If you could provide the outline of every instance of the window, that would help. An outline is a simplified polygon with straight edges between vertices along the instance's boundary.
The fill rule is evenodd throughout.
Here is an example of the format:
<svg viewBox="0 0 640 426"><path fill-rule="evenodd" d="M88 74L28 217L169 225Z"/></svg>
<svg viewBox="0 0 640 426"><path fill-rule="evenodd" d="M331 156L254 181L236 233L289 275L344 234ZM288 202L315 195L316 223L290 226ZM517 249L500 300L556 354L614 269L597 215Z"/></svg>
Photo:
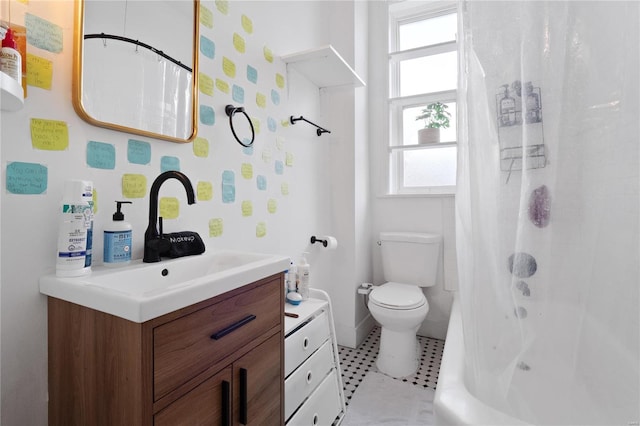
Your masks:
<svg viewBox="0 0 640 426"><path fill-rule="evenodd" d="M457 14L454 2L423 2L407 1L391 3L389 7L389 75L390 79L389 96L390 133L388 150L389 158L389 192L393 194L449 194L455 191L457 151L456 114L457 82L458 78ZM418 131L424 127L424 121L415 119L426 106L438 102L444 104L450 115L448 128L440 128L440 142L419 144Z"/></svg>

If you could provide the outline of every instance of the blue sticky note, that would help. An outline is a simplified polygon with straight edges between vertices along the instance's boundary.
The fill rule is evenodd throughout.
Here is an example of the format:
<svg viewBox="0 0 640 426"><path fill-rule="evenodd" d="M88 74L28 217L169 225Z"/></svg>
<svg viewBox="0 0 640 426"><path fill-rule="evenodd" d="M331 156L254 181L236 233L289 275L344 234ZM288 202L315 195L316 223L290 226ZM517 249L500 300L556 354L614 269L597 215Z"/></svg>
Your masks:
<svg viewBox="0 0 640 426"><path fill-rule="evenodd" d="M6 190L11 194L30 195L41 194L46 191L48 184L48 171L47 167L41 164L18 162L10 162L6 168Z"/></svg>
<svg viewBox="0 0 640 426"><path fill-rule="evenodd" d="M234 84L232 87L232 99L237 102L240 103L244 103L244 89L241 87Z"/></svg>
<svg viewBox="0 0 640 426"><path fill-rule="evenodd" d="M284 165L282 161L278 160L276 160L275 163L275 173L279 175L282 175L284 171Z"/></svg>
<svg viewBox="0 0 640 426"><path fill-rule="evenodd" d="M209 125L214 125L215 121L215 113L212 107L204 105L200 105L199 111L200 121L202 124Z"/></svg>
<svg viewBox="0 0 640 426"><path fill-rule="evenodd" d="M27 40L28 44L53 53L61 53L63 49L63 32L61 27L37 16L32 14L26 13L25 16L25 26L27 30Z"/></svg>
<svg viewBox="0 0 640 426"><path fill-rule="evenodd" d="M225 203L231 203L235 201L235 176L233 171L229 170L224 170L222 176L222 201Z"/></svg>
<svg viewBox="0 0 640 426"><path fill-rule="evenodd" d="M268 129L272 132L275 132L276 130L277 124L275 119L271 117L268 117L267 120Z"/></svg>
<svg viewBox="0 0 640 426"><path fill-rule="evenodd" d="M263 175L257 175L256 181L258 190L266 190L267 186L267 180L265 176Z"/></svg>
<svg viewBox="0 0 640 426"><path fill-rule="evenodd" d="M107 143L93 141L89 141L87 144L86 159L87 165L92 168L112 170L115 169L115 146Z"/></svg>
<svg viewBox="0 0 640 426"><path fill-rule="evenodd" d="M271 92L271 99L274 105L279 105L280 101L280 96L278 92L274 89L272 89Z"/></svg>
<svg viewBox="0 0 640 426"><path fill-rule="evenodd" d="M253 68L254 67L248 65L247 68L247 80L255 84L256 83L257 83L258 76L258 72L257 69Z"/></svg>
<svg viewBox="0 0 640 426"><path fill-rule="evenodd" d="M201 36L200 39L200 50L203 55L209 58L213 59L215 56L215 43L211 40L205 36Z"/></svg>
<svg viewBox="0 0 640 426"><path fill-rule="evenodd" d="M128 139L127 156L129 163L145 165L150 163L151 157L151 147L150 143L133 139Z"/></svg>
<svg viewBox="0 0 640 426"><path fill-rule="evenodd" d="M222 183L225 184L232 184L232 186L235 182L235 175L233 171L229 170L224 170L222 176Z"/></svg>
<svg viewBox="0 0 640 426"><path fill-rule="evenodd" d="M161 157L161 172L170 171L180 171L180 162L179 158L171 156L165 156Z"/></svg>
<svg viewBox="0 0 640 426"><path fill-rule="evenodd" d="M249 155L253 155L254 151L253 143L252 145L243 147L243 150L244 154ZM243 142L245 145L249 143L250 141L249 139L245 138L243 138Z"/></svg>

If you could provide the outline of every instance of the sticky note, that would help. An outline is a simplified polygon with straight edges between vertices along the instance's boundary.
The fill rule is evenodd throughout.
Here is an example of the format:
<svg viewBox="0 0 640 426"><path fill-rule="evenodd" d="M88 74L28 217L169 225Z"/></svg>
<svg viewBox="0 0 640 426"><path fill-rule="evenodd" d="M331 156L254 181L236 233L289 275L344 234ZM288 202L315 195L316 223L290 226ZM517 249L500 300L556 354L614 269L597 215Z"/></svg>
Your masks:
<svg viewBox="0 0 640 426"><path fill-rule="evenodd" d="M222 199L223 203L231 203L235 201L235 175L233 171L229 170L224 170L222 176Z"/></svg>
<svg viewBox="0 0 640 426"><path fill-rule="evenodd" d="M6 167L6 189L8 193L23 195L33 195L42 194L46 192L48 184L48 168L44 165L35 163L17 162L9 162Z"/></svg>
<svg viewBox="0 0 640 426"><path fill-rule="evenodd" d="M215 113L212 107L205 105L200 105L199 112L200 121L202 124L209 125L211 126L215 124Z"/></svg>
<svg viewBox="0 0 640 426"><path fill-rule="evenodd" d="M96 214L98 213L98 191L94 185L92 197L93 205L93 213Z"/></svg>
<svg viewBox="0 0 640 426"><path fill-rule="evenodd" d="M210 96L213 96L214 92L214 86L213 79L209 76L203 73L199 73L198 78L199 76L198 84L200 93L206 94Z"/></svg>
<svg viewBox="0 0 640 426"><path fill-rule="evenodd" d="M225 15L227 15L229 11L228 8L229 4L227 0L215 0L215 4L219 12Z"/></svg>
<svg viewBox="0 0 640 426"><path fill-rule="evenodd" d="M161 197L159 201L159 215L164 219L174 219L178 218L179 214L179 200L174 197Z"/></svg>
<svg viewBox="0 0 640 426"><path fill-rule="evenodd" d="M86 161L88 166L92 168L114 170L116 158L115 146L111 144L93 141L89 141L87 144L86 157Z"/></svg>
<svg viewBox="0 0 640 426"><path fill-rule="evenodd" d="M32 54L27 53L27 84L31 86L38 87L47 90L51 90L53 71L53 62L46 59Z"/></svg>
<svg viewBox="0 0 640 426"><path fill-rule="evenodd" d="M271 99L273 104L275 105L279 105L280 101L280 96L278 92L274 89L272 89L271 92Z"/></svg>
<svg viewBox="0 0 640 426"><path fill-rule="evenodd" d="M172 171L180 171L180 162L179 158L171 156L162 156L161 159L161 165L160 163L161 172Z"/></svg>
<svg viewBox="0 0 640 426"><path fill-rule="evenodd" d="M252 21L250 18L243 14L241 17L241 24L243 29L249 34L253 33L253 26Z"/></svg>
<svg viewBox="0 0 640 426"><path fill-rule="evenodd" d="M122 178L122 193L124 197L129 198L144 198L147 192L147 181L145 175L137 174L124 174Z"/></svg>
<svg viewBox="0 0 640 426"><path fill-rule="evenodd" d="M150 163L151 157L151 147L149 143L144 141L141 141L133 139L129 139L127 147L127 158L130 163L134 164L138 164L145 165Z"/></svg>
<svg viewBox="0 0 640 426"><path fill-rule="evenodd" d="M271 161L272 157L272 152L270 148L267 147L263 149L262 154L262 158L265 163L267 163Z"/></svg>
<svg viewBox="0 0 640 426"><path fill-rule="evenodd" d="M202 137L196 137L193 142L193 152L196 157L204 158L208 157L209 153L209 141Z"/></svg>
<svg viewBox="0 0 640 426"><path fill-rule="evenodd" d="M227 57L223 57L222 65L224 74L231 78L235 78L236 74L236 67L235 63L228 58Z"/></svg>
<svg viewBox="0 0 640 426"><path fill-rule="evenodd" d="M212 59L215 57L215 44L213 41L206 37L201 35L200 38L200 51L204 56L209 58Z"/></svg>
<svg viewBox="0 0 640 426"><path fill-rule="evenodd" d="M252 117L251 120L254 130L255 135L260 133L261 126L261 122L259 119L255 118Z"/></svg>
<svg viewBox="0 0 640 426"><path fill-rule="evenodd" d="M280 136L276 136L276 147L280 152L283 148L285 139L284 138Z"/></svg>
<svg viewBox="0 0 640 426"><path fill-rule="evenodd" d="M240 103L244 103L244 90L243 88L239 86L234 84L232 87L232 99L236 102Z"/></svg>
<svg viewBox="0 0 640 426"><path fill-rule="evenodd" d="M220 218L209 219L209 236L212 237L218 237L222 235L223 231L223 220L224 219Z"/></svg>
<svg viewBox="0 0 640 426"><path fill-rule="evenodd" d="M257 69L253 67L248 65L247 68L247 80L253 83L257 83L258 77L258 73Z"/></svg>
<svg viewBox="0 0 640 426"><path fill-rule="evenodd" d="M289 127L290 123L290 118L286 118L288 119L282 119L280 123L281 125L281 126L285 127Z"/></svg>
<svg viewBox="0 0 640 426"><path fill-rule="evenodd" d="M273 51L272 53L271 49L266 46L264 46L263 50L264 58L268 61L266 62L272 63L274 58L273 55Z"/></svg>
<svg viewBox="0 0 640 426"><path fill-rule="evenodd" d="M278 175L282 175L284 172L284 165L282 161L278 160L276 160L275 163L275 173Z"/></svg>
<svg viewBox="0 0 640 426"><path fill-rule="evenodd" d="M284 88L285 84L285 80L283 75L279 73L276 73L275 78L276 83L277 87L282 88L280 89Z"/></svg>
<svg viewBox="0 0 640 426"><path fill-rule="evenodd" d="M229 85L226 81L220 79L216 79L216 87L222 92L226 94L228 94L230 90Z"/></svg>
<svg viewBox="0 0 640 426"><path fill-rule="evenodd" d="M289 195L289 188L288 183L284 182L281 185L281 193L284 195Z"/></svg>
<svg viewBox="0 0 640 426"><path fill-rule="evenodd" d="M30 121L30 125L32 144L34 148L42 150L61 151L68 148L69 140L67 122L32 118Z"/></svg>
<svg viewBox="0 0 640 426"><path fill-rule="evenodd" d="M258 222L258 224L256 226L256 237L261 238L265 236L266 236L266 223L264 222Z"/></svg>
<svg viewBox="0 0 640 426"><path fill-rule="evenodd" d="M244 200L241 205L242 215L244 217L252 216L253 212L253 206L251 201Z"/></svg>
<svg viewBox="0 0 640 426"><path fill-rule="evenodd" d="M263 175L258 175L256 178L257 189L263 191L267 189L267 178Z"/></svg>
<svg viewBox="0 0 640 426"><path fill-rule="evenodd" d="M196 191L198 201L210 201L213 197L213 187L211 182L203 181L198 181Z"/></svg>
<svg viewBox="0 0 640 426"><path fill-rule="evenodd" d="M61 27L30 13L25 13L25 26L27 29L27 40L28 44L53 53L61 53L63 49L63 32Z"/></svg>
<svg viewBox="0 0 640 426"><path fill-rule="evenodd" d="M254 149L253 144L249 146L244 146L242 149L244 154L249 155L253 155ZM243 138L243 143L246 145L248 145L250 141L248 138Z"/></svg>
<svg viewBox="0 0 640 426"><path fill-rule="evenodd" d="M200 14L199 12L200 23L205 26L209 28L213 28L213 14L211 10L206 7L200 1Z"/></svg>
<svg viewBox="0 0 640 426"><path fill-rule="evenodd" d="M245 53L245 41L243 37L236 33L234 33L233 36L233 45L236 50L240 53Z"/></svg>
<svg viewBox="0 0 640 426"><path fill-rule="evenodd" d="M263 94L258 92L256 95L256 103L258 107L265 108L266 106L266 96Z"/></svg>
<svg viewBox="0 0 640 426"><path fill-rule="evenodd" d="M274 132L276 131L277 125L276 121L274 118L270 117L267 118L267 123L269 131Z"/></svg>
<svg viewBox="0 0 640 426"><path fill-rule="evenodd" d="M253 177L253 168L252 164L248 163L243 163L241 166L241 174L243 178L248 179L252 179Z"/></svg>
<svg viewBox="0 0 640 426"><path fill-rule="evenodd" d="M276 213L277 209L277 200L273 199L269 199L267 203L267 211L272 214Z"/></svg>
<svg viewBox="0 0 640 426"><path fill-rule="evenodd" d="M289 152L285 153L285 162L286 166L290 167L293 166L293 154Z"/></svg>

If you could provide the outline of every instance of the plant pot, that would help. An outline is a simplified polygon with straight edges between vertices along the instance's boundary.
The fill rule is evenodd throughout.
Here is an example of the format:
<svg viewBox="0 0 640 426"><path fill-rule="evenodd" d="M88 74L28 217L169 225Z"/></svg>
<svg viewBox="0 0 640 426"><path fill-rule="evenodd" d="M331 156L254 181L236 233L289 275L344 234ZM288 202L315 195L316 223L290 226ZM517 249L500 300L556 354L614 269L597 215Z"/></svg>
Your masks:
<svg viewBox="0 0 640 426"><path fill-rule="evenodd" d="M440 142L440 128L423 128L418 131L418 142L421 144L437 143Z"/></svg>

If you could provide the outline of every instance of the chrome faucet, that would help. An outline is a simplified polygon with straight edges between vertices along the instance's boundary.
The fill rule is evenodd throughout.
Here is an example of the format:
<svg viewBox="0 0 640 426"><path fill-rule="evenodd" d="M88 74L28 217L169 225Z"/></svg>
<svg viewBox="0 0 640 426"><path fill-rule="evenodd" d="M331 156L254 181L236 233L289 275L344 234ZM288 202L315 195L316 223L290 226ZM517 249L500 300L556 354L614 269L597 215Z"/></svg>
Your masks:
<svg viewBox="0 0 640 426"><path fill-rule="evenodd" d="M147 263L158 262L161 260L161 253L166 252L171 247L169 240L163 238L162 217L158 218L158 198L161 185L170 178L174 178L180 181L186 190L188 204L195 204L195 196L193 187L187 176L180 172L176 171L167 171L160 174L153 183L150 192L149 223L145 233L144 253L143 262ZM160 234L157 228L158 220L160 224Z"/></svg>

